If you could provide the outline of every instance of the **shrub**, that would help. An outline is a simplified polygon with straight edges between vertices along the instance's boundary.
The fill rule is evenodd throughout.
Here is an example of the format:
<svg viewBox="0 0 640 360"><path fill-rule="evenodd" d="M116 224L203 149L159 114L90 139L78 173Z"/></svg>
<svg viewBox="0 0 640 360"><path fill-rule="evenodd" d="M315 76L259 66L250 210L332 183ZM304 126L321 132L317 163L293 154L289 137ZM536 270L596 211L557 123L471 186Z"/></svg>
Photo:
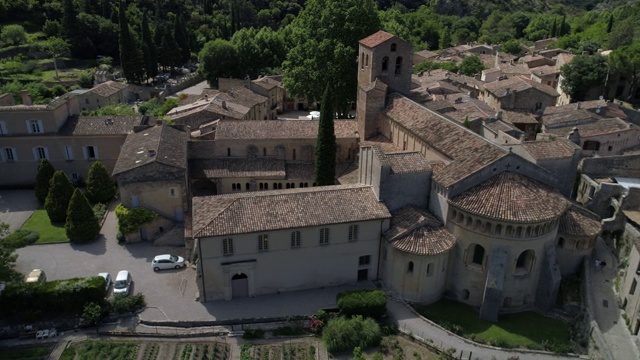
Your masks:
<svg viewBox="0 0 640 360"><path fill-rule="evenodd" d="M67 176L62 170L56 171L51 179L50 184L49 192L46 198L44 205L51 222L55 222L60 223L65 222L67 215L67 211L69 203L74 191L73 186Z"/></svg>
<svg viewBox="0 0 640 360"><path fill-rule="evenodd" d="M43 205L49 192L50 185L50 181L54 174L55 170L51 164L47 159L43 159L38 166L35 182L35 195L38 200Z"/></svg>
<svg viewBox="0 0 640 360"><path fill-rule="evenodd" d="M377 319L383 316L386 311L386 296L383 290L359 290L355 291L348 291L339 293L337 297L338 308L339 308L342 314L349 316L360 315Z"/></svg>
<svg viewBox="0 0 640 360"><path fill-rule="evenodd" d="M93 211L84 195L80 190L76 188L70 201L67 213L67 217L65 227L66 234L71 242L80 243L94 240L98 237L100 230L100 225L98 220L95 216Z"/></svg>
<svg viewBox="0 0 640 360"><path fill-rule="evenodd" d="M243 339L259 339L264 338L264 331L260 329L246 329L243 335Z"/></svg>
<svg viewBox="0 0 640 360"><path fill-rule="evenodd" d="M105 215L107 211L107 207L106 204L98 203L97 203L92 208L94 215L99 222L101 222Z"/></svg>
<svg viewBox="0 0 640 360"><path fill-rule="evenodd" d="M118 219L119 227L119 231L126 235L132 233L139 231L140 227L153 221L159 216L152 211L140 207L136 208L127 208L121 204L116 207L115 212Z"/></svg>
<svg viewBox="0 0 640 360"><path fill-rule="evenodd" d="M141 309L146 306L146 302L143 293L138 293L131 296L113 296L109 301L109 306L110 312L119 314L133 312L137 310Z"/></svg>
<svg viewBox="0 0 640 360"><path fill-rule="evenodd" d="M367 318L366 319L361 316L356 316L349 319L344 317L340 317L330 320L325 327L322 334L322 339L328 351L332 353L351 350L357 347L365 348L379 344L381 339L381 333L379 325L373 319Z"/></svg>
<svg viewBox="0 0 640 360"><path fill-rule="evenodd" d="M113 179L103 164L96 161L91 166L86 181L86 193L87 199L93 203L107 203L114 197L116 192L115 183Z"/></svg>
<svg viewBox="0 0 640 360"><path fill-rule="evenodd" d="M8 248L14 249L21 248L34 243L39 239L39 233L30 230L18 229L18 230L4 238L0 239L0 244Z"/></svg>

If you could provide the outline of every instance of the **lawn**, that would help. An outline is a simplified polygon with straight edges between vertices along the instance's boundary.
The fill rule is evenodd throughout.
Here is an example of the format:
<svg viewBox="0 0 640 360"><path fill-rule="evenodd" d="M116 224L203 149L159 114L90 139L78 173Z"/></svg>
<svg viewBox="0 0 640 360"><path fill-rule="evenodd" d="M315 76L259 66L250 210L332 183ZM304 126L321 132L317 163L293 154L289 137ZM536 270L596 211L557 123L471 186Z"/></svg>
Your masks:
<svg viewBox="0 0 640 360"><path fill-rule="evenodd" d="M570 352L572 348L569 341L569 334L567 324L559 320L548 318L533 312L526 312L515 314L501 315L498 323L496 324L479 319L477 311L472 307L450 300L445 299L434 304L417 308L419 313L442 326L467 338L480 342L507 348L545 349L557 352Z"/></svg>
<svg viewBox="0 0 640 360"><path fill-rule="evenodd" d="M139 344L124 342L98 341L87 341L81 344L68 347L63 353L60 359L69 360L73 359L82 360L109 359L112 360L131 360L136 359L138 354Z"/></svg>
<svg viewBox="0 0 640 360"><path fill-rule="evenodd" d="M32 215L23 225L21 229L24 229L38 232L41 235L36 243L69 242L65 232L64 224L52 224L45 210L43 209L37 209Z"/></svg>

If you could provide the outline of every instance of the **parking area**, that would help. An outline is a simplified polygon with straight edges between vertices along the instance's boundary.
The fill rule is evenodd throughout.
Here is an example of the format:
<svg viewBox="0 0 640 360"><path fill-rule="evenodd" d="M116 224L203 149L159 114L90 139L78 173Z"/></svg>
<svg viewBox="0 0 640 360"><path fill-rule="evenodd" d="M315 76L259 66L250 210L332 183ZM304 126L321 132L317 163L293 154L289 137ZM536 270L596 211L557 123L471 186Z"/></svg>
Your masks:
<svg viewBox="0 0 640 360"><path fill-rule="evenodd" d="M31 215L39 206L33 190L0 190L0 222L8 224L11 232L17 230Z"/></svg>

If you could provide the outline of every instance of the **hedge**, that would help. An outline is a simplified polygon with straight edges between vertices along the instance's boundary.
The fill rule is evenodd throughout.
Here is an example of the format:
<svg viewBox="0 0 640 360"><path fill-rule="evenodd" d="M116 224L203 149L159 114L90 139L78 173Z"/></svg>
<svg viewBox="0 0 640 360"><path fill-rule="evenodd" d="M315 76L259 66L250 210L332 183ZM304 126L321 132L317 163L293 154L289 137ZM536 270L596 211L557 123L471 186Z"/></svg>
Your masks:
<svg viewBox="0 0 640 360"><path fill-rule="evenodd" d="M322 339L328 351L332 353L352 350L356 347L363 349L373 346L379 345L381 338L381 332L380 327L376 321L370 318L364 318L361 316L356 316L351 318L340 317L329 320L322 333Z"/></svg>
<svg viewBox="0 0 640 360"><path fill-rule="evenodd" d="M386 296L383 290L358 290L354 291L348 291L342 292L337 295L337 302L339 310L343 315L350 316L360 315L377 319L383 316L386 312Z"/></svg>
<svg viewBox="0 0 640 360"><path fill-rule="evenodd" d="M39 233L34 231L26 230L22 229L18 229L13 233L9 235L4 238L0 239L0 244L8 248L15 249L21 248L34 243L39 239Z"/></svg>
<svg viewBox="0 0 640 360"><path fill-rule="evenodd" d="M119 226L119 231L125 234L130 234L138 231L144 225L152 222L159 217L156 213L147 209L139 207L135 208L127 208L121 204L116 207L115 212Z"/></svg>
<svg viewBox="0 0 640 360"><path fill-rule="evenodd" d="M0 317L16 321L28 322L69 315L81 315L86 304L92 302L99 304L104 303L105 293L105 279L99 276L93 277L77 278L36 283L27 283L19 282L9 283L0 296Z"/></svg>

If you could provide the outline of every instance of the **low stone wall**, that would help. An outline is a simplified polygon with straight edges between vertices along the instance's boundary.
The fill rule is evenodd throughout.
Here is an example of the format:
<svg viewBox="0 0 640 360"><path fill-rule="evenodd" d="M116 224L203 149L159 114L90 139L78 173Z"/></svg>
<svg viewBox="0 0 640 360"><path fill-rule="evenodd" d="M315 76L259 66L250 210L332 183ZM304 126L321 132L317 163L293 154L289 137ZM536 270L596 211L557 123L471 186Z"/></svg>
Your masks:
<svg viewBox="0 0 640 360"><path fill-rule="evenodd" d="M592 255L586 258L583 264L583 273L584 275L581 287L582 300L585 305L586 311L586 321L591 340L595 346L590 346L589 350L591 358L598 358L598 356L605 360L614 360L616 359L607 344L601 331L595 319L593 304L589 295L593 292L592 287L593 279L591 264L594 264L595 260L593 252Z"/></svg>

